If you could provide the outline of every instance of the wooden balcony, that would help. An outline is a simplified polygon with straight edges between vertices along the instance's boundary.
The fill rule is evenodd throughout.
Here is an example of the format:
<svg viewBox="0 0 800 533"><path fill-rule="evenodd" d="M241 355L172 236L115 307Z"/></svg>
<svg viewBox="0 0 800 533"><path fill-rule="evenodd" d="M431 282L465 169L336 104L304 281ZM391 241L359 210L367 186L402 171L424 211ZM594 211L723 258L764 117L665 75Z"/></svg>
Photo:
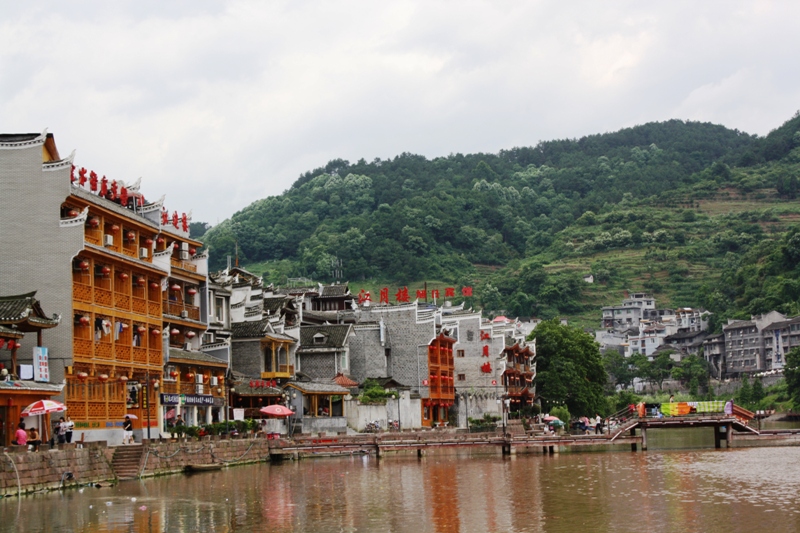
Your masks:
<svg viewBox="0 0 800 533"><path fill-rule="evenodd" d="M278 365L278 371L276 372L273 371L263 372L260 375L261 379L267 379L288 378L293 377L294 373L294 365Z"/></svg>
<svg viewBox="0 0 800 533"><path fill-rule="evenodd" d="M189 272L197 272L197 267L192 262L179 260L172 258L171 263L172 266Z"/></svg>
<svg viewBox="0 0 800 533"><path fill-rule="evenodd" d="M163 304L163 313L174 316L183 317L183 313L185 312L187 318L198 321L200 320L200 311L199 307L185 304L180 302L164 301Z"/></svg>

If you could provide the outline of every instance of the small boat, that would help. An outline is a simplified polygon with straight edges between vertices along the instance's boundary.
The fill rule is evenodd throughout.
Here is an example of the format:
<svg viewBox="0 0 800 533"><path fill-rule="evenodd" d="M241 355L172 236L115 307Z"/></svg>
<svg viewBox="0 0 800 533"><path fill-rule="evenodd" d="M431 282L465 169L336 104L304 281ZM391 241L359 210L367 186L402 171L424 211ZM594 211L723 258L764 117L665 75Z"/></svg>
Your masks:
<svg viewBox="0 0 800 533"><path fill-rule="evenodd" d="M219 463L212 463L210 464L189 464L184 467L184 471L188 473L192 473L210 471L219 470L223 468L225 464Z"/></svg>

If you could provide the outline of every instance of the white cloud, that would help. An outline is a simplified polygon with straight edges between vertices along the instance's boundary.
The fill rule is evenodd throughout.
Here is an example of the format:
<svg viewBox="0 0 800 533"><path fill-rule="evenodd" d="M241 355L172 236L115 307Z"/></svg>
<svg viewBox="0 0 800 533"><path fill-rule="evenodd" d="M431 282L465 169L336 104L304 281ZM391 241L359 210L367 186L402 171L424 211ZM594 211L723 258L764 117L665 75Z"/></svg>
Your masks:
<svg viewBox="0 0 800 533"><path fill-rule="evenodd" d="M256 199L283 192L302 173L340 156L352 161L415 152L431 157L456 152L495 151L538 141L603 132L650 121L677 118L709 121L763 135L790 117L798 106L799 82L793 55L800 41L794 26L800 5L759 1L642 3L552 2L318 2L86 2L13 3L0 21L0 114L3 131L38 131L49 126L64 153L78 149L77 162L112 177L128 180L143 176L145 194L153 198L165 193L170 210L194 211L196 219L216 223Z"/></svg>

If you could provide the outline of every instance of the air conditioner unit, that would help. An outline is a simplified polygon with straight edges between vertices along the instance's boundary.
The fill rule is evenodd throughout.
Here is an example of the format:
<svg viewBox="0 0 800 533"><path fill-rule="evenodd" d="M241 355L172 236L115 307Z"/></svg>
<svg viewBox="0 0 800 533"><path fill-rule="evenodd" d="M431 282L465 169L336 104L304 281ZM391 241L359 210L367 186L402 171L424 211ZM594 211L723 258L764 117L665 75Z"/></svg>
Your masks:
<svg viewBox="0 0 800 533"><path fill-rule="evenodd" d="M196 384L196 394L204 394L204 388L203 384Z"/></svg>
<svg viewBox="0 0 800 533"><path fill-rule="evenodd" d="M147 258L149 254L149 252L148 248L140 248L139 255L140 258Z"/></svg>
<svg viewBox="0 0 800 533"><path fill-rule="evenodd" d="M189 248L189 244L185 242L182 242L180 247L182 251L184 251L188 252Z"/></svg>
<svg viewBox="0 0 800 533"><path fill-rule="evenodd" d="M216 376L212 376L210 379L210 384L212 387L217 386L218 386L218 379Z"/></svg>
<svg viewBox="0 0 800 533"><path fill-rule="evenodd" d="M105 234L103 240L104 246L109 247L114 245L114 240L113 235L111 235Z"/></svg>
<svg viewBox="0 0 800 533"><path fill-rule="evenodd" d="M198 374L200 373L196 374L195 375L195 380L198 385L202 386L204 379L204 378L203 374Z"/></svg>
<svg viewBox="0 0 800 533"><path fill-rule="evenodd" d="M180 317L183 318L188 318L188 311L186 310L181 310L180 313Z"/></svg>
<svg viewBox="0 0 800 533"><path fill-rule="evenodd" d="M190 259L188 251L181 251L180 254L180 259L186 261L187 261Z"/></svg>

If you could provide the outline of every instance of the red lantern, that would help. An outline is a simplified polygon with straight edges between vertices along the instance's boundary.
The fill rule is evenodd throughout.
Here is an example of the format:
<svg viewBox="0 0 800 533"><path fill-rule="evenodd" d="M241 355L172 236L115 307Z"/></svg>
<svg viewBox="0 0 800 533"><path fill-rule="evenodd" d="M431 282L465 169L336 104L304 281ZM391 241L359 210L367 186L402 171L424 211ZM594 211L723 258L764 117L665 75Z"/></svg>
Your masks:
<svg viewBox="0 0 800 533"><path fill-rule="evenodd" d="M142 326L139 326L137 329L138 333L140 334L144 334L146 331L147 330L146 327Z"/></svg>
<svg viewBox="0 0 800 533"><path fill-rule="evenodd" d="M194 288L189 288L187 291L187 293L191 296L195 296L193 295L197 294L197 290Z"/></svg>
<svg viewBox="0 0 800 533"><path fill-rule="evenodd" d="M150 284L150 288L154 290L160 289L159 288L159 284L156 282L151 282Z"/></svg>
<svg viewBox="0 0 800 533"><path fill-rule="evenodd" d="M180 331L176 328L175 328L171 330L170 333L173 336L175 336L180 334Z"/></svg>
<svg viewBox="0 0 800 533"><path fill-rule="evenodd" d="M191 248L190 247L189 252L191 255L195 255L197 251L195 248Z"/></svg>
<svg viewBox="0 0 800 533"><path fill-rule="evenodd" d="M173 378L176 378L178 376L178 372L173 370L173 371L170 372L170 376Z"/></svg>
<svg viewBox="0 0 800 533"><path fill-rule="evenodd" d="M2 349L5 344L6 340L1 338L0 339L0 349Z"/></svg>
<svg viewBox="0 0 800 533"><path fill-rule="evenodd" d="M154 336L156 336L160 334L160 330L155 328L151 330L151 334Z"/></svg>
<svg viewBox="0 0 800 533"><path fill-rule="evenodd" d="M135 233L132 231L130 231L126 233L127 240L132 241L134 241L136 236L135 237Z"/></svg>
<svg viewBox="0 0 800 533"><path fill-rule="evenodd" d="M219 374L218 377L219 380L223 380L224 378L224 374Z"/></svg>
<svg viewBox="0 0 800 533"><path fill-rule="evenodd" d="M153 242L154 242L153 239L149 238L146 238L144 242L148 247L152 246Z"/></svg>
<svg viewBox="0 0 800 533"><path fill-rule="evenodd" d="M179 245L176 241L174 244L173 242L173 248L174 250L178 250L179 249Z"/></svg>
<svg viewBox="0 0 800 533"><path fill-rule="evenodd" d="M120 229L118 225L114 224L110 228L113 233L117 233L119 230Z"/></svg>
<svg viewBox="0 0 800 533"><path fill-rule="evenodd" d="M79 320L80 324L84 326L89 325L91 320L90 319L88 316L81 316Z"/></svg>
<svg viewBox="0 0 800 533"><path fill-rule="evenodd" d="M137 280L137 285L142 286L144 286L146 283L146 279L143 277L138 277Z"/></svg>
<svg viewBox="0 0 800 533"><path fill-rule="evenodd" d="M91 227L96 228L100 225L100 221L99 220L97 217L93 217L89 219L88 222Z"/></svg>
<svg viewBox="0 0 800 533"><path fill-rule="evenodd" d="M107 276L111 271L110 267L106 266L103 266L101 269L101 273L105 276Z"/></svg>
<svg viewBox="0 0 800 533"><path fill-rule="evenodd" d="M181 290L181 289L180 285L176 284L174 284L169 288L173 291L177 292Z"/></svg>
<svg viewBox="0 0 800 533"><path fill-rule="evenodd" d="M89 261L85 260L82 260L79 264L79 268L84 271L86 271L89 269L90 265Z"/></svg>
<svg viewBox="0 0 800 533"><path fill-rule="evenodd" d="M88 378L88 374L85 372L79 372L77 375L78 379L82 381L84 381Z"/></svg>
<svg viewBox="0 0 800 533"><path fill-rule="evenodd" d="M71 218L77 217L79 213L78 211L74 209L70 209L67 213L67 216Z"/></svg>
<svg viewBox="0 0 800 533"><path fill-rule="evenodd" d="M119 279L124 281L128 279L129 277L128 273L122 272L118 274Z"/></svg>
<svg viewBox="0 0 800 533"><path fill-rule="evenodd" d="M123 376L119 376L118 380L123 383L127 382L129 378L125 375L121 375Z"/></svg>
<svg viewBox="0 0 800 533"><path fill-rule="evenodd" d="M196 335L197 334L193 331L189 331L184 335L188 338L194 338Z"/></svg>
<svg viewBox="0 0 800 533"><path fill-rule="evenodd" d="M158 237L156 241L158 245L163 245L165 241L165 239L161 237Z"/></svg>
<svg viewBox="0 0 800 533"><path fill-rule="evenodd" d="M106 374L100 374L96 377L98 377L98 380L102 382L106 382L108 379L108 375Z"/></svg>
<svg viewBox="0 0 800 533"><path fill-rule="evenodd" d="M194 374L190 372L186 374L186 378L190 380L194 377Z"/></svg>

